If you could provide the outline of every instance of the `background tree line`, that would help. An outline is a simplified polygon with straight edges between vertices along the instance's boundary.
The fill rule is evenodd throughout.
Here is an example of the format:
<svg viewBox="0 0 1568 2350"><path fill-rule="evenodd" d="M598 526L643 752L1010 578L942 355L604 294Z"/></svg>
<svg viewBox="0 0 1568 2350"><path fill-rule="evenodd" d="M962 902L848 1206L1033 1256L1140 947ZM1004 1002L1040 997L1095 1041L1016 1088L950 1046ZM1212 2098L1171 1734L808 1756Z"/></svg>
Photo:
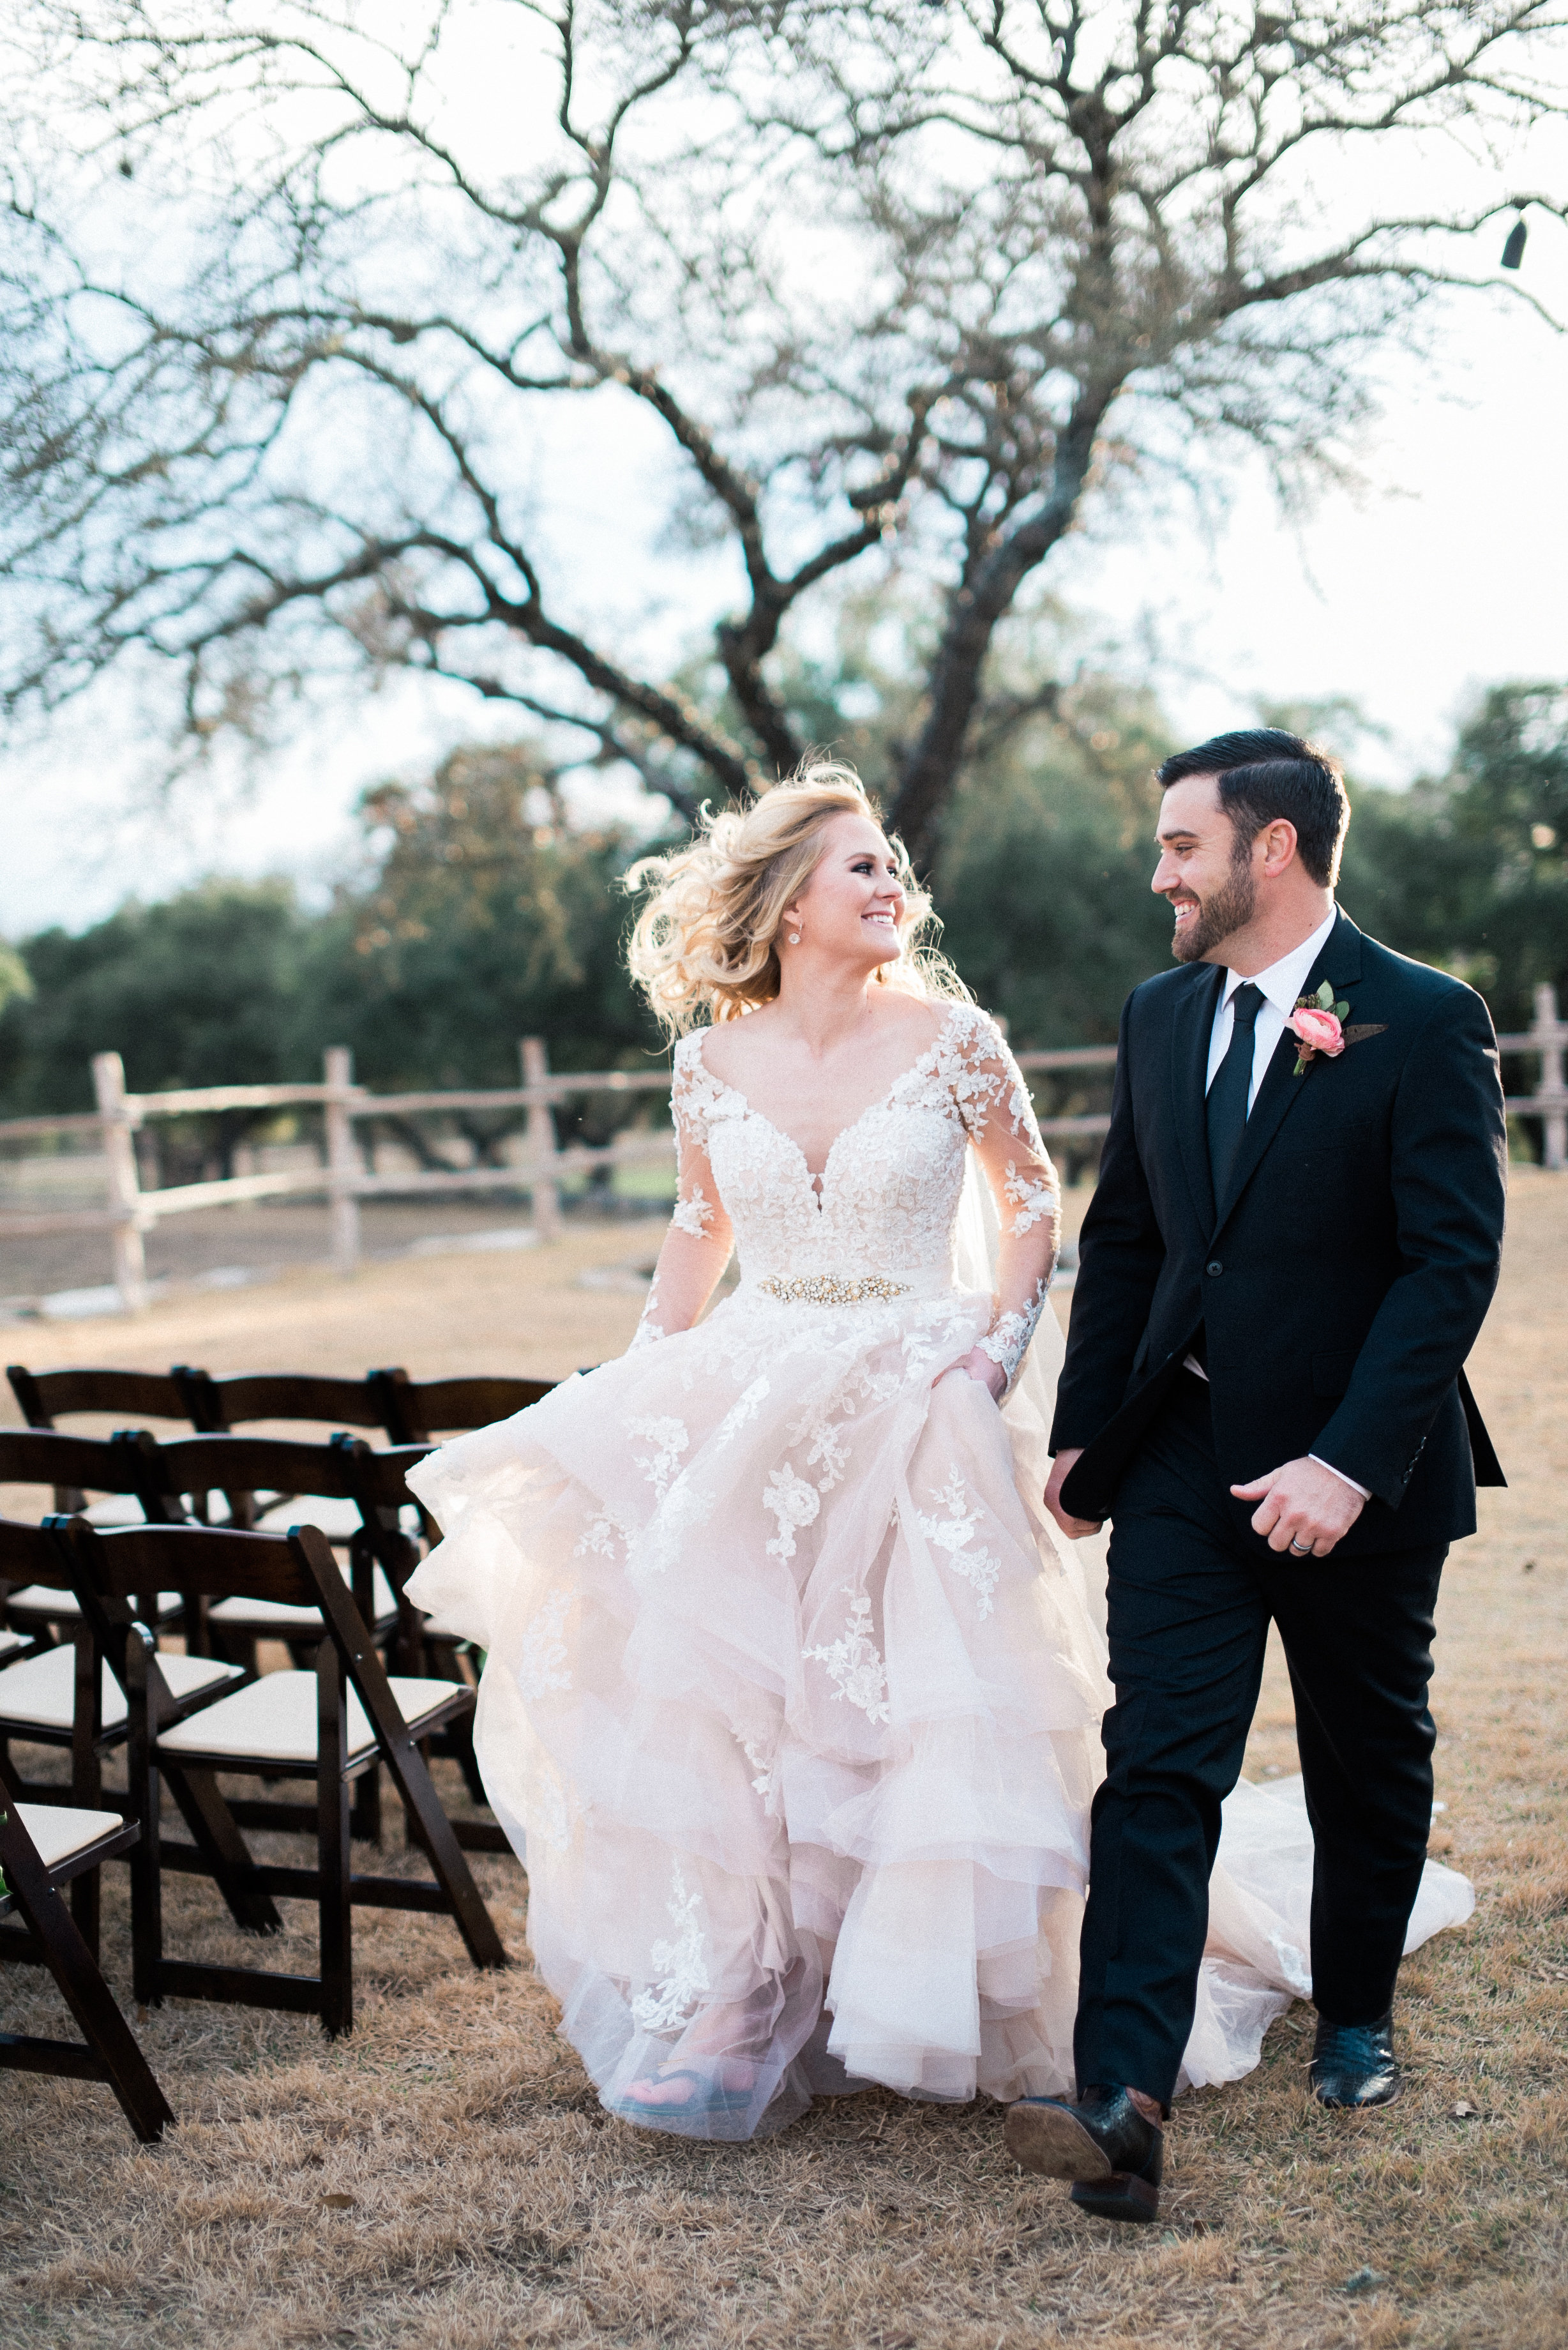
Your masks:
<svg viewBox="0 0 1568 2350"><path fill-rule="evenodd" d="M88 1107L90 1055L119 1049L134 1089L313 1078L327 1043L350 1044L360 1079L382 1088L514 1084L519 1036L543 1034L557 1068L639 1066L659 1042L627 982L620 944L632 910L621 882L647 834L574 827L563 810L558 776L535 743L455 750L423 785L383 785L362 799L363 867L323 910L306 909L287 883L213 880L157 905L130 904L79 934L54 928L20 942L0 974L0 1115ZM980 1000L1006 1017L1021 1047L1110 1040L1127 990L1168 962L1169 914L1149 891L1155 764L1174 743L1154 696L1093 671L986 743L957 792L932 879L948 949ZM1480 988L1502 1030L1528 1025L1533 985L1547 979L1568 990L1568 688L1521 683L1490 689L1460 727L1449 770L1402 793L1356 785L1340 896L1350 914L1398 950L1453 970ZM862 760L903 723L914 683L872 658L870 632L848 626L831 665L796 664L789 687L802 729ZM1331 734L1347 713L1309 707L1267 715ZM571 1128L595 1139L626 1107L587 1105ZM504 1130L474 1123L470 1138L483 1158ZM244 1126L234 1121L205 1146L223 1159Z"/></svg>

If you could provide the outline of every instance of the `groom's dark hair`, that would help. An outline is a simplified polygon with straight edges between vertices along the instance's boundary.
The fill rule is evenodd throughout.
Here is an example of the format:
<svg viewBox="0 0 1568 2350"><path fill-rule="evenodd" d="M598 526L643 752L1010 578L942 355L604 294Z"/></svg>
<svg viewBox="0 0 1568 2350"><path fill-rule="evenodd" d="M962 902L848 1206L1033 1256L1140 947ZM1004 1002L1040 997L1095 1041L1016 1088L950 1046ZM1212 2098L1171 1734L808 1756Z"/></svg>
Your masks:
<svg viewBox="0 0 1568 2350"><path fill-rule="evenodd" d="M1263 728L1226 733L1166 760L1157 772L1162 789L1197 774L1216 775L1220 804L1241 840L1250 840L1271 821L1283 817L1294 827L1301 862L1317 884L1334 887L1351 809L1338 763L1319 747L1282 729Z"/></svg>

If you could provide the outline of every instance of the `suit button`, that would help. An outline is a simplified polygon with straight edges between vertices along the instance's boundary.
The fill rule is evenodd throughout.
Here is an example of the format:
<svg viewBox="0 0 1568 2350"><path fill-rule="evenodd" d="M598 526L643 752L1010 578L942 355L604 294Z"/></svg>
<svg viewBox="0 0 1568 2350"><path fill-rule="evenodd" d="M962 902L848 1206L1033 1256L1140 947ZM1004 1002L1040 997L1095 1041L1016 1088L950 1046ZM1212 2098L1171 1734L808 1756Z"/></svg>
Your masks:
<svg viewBox="0 0 1568 2350"><path fill-rule="evenodd" d="M1207 1275L1216 1277L1221 1274L1224 1267L1220 1260L1210 1261L1205 1269Z"/></svg>

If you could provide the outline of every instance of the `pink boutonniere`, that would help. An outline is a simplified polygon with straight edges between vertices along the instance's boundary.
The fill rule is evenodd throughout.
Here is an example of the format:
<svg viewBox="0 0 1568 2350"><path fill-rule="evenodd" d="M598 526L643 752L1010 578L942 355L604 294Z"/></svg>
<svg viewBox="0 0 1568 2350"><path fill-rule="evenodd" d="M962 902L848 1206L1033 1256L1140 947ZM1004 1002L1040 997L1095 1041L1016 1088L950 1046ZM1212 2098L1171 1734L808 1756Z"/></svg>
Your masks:
<svg viewBox="0 0 1568 2350"><path fill-rule="evenodd" d="M1319 1054L1331 1058L1339 1056L1345 1048L1346 1039L1343 1024L1351 1008L1347 1002L1336 1002L1331 983L1324 982L1314 996L1300 998L1285 1024L1298 1040L1298 1055L1293 1074L1301 1076L1313 1058Z"/></svg>

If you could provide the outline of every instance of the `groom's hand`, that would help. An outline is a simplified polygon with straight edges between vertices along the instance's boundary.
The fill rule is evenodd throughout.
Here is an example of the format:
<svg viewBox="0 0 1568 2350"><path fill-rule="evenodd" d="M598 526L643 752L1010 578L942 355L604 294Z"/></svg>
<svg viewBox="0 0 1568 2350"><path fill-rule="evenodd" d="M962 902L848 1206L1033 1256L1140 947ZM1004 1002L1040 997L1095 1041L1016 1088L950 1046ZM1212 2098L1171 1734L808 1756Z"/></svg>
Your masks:
<svg viewBox="0 0 1568 2350"><path fill-rule="evenodd" d="M1063 1532L1074 1540L1098 1533L1102 1522L1078 1519L1064 1513L1060 1503L1060 1492L1064 1482L1080 1457L1083 1448L1065 1449L1055 1455L1053 1468L1044 1498L1046 1507Z"/></svg>
<svg viewBox="0 0 1568 2350"><path fill-rule="evenodd" d="M1235 1498L1259 1502L1251 1524L1274 1552L1325 1557L1353 1524L1364 1507L1364 1499L1351 1485L1323 1464L1309 1458L1299 1458L1249 1483L1230 1488Z"/></svg>

